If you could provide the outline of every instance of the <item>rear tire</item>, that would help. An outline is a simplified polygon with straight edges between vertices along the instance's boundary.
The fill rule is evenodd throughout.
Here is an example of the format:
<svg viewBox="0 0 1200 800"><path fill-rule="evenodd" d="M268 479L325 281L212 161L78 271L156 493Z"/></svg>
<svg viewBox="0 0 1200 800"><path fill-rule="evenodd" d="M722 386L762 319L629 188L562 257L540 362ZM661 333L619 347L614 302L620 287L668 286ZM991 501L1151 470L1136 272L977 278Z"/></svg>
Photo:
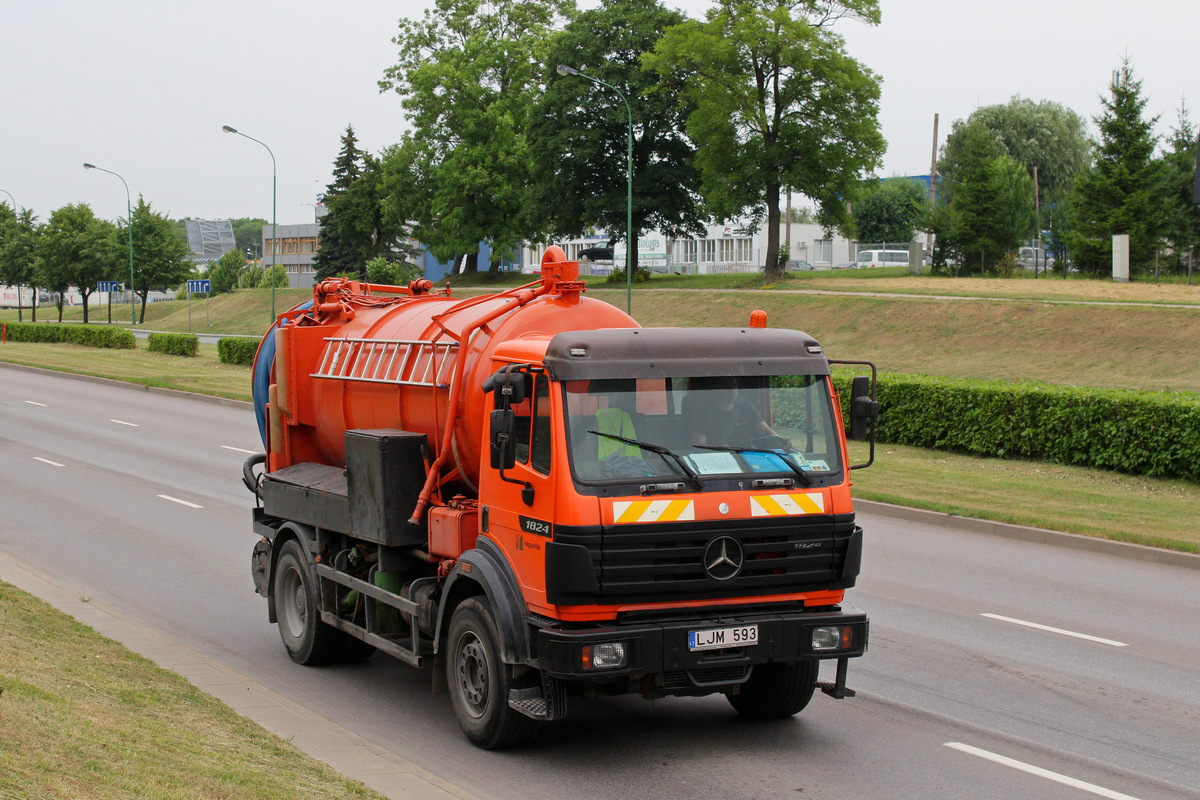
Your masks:
<svg viewBox="0 0 1200 800"><path fill-rule="evenodd" d="M537 673L532 673L523 680L514 678L514 666L503 663L500 655L498 630L486 601L473 597L462 602L454 611L447 639L446 677L455 714L465 735L478 746L490 750L529 744L535 739L541 727L538 722L512 709L508 703L509 689L525 687Z"/></svg>
<svg viewBox="0 0 1200 800"><path fill-rule="evenodd" d="M329 662L338 655L340 632L321 622L317 591L316 579L306 554L297 540L293 539L285 543L280 550L275 569L273 589L280 635L290 658L299 664L316 665Z"/></svg>
<svg viewBox="0 0 1200 800"><path fill-rule="evenodd" d="M818 675L819 662L812 659L793 663L769 663L755 666L749 679L742 685L738 694L728 696L729 702L741 716L755 720L779 719L797 714L807 706L813 696Z"/></svg>

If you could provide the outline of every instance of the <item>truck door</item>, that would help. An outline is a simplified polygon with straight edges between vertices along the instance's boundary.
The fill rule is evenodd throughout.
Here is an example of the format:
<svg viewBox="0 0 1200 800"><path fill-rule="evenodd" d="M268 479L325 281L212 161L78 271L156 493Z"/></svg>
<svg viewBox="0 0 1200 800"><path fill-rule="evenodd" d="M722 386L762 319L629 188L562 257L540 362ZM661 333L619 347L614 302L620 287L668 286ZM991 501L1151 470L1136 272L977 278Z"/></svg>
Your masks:
<svg viewBox="0 0 1200 800"><path fill-rule="evenodd" d="M524 400L511 406L515 416L513 437L516 444L516 463L501 476L498 470L485 467L481 479L481 504L487 508L487 527L485 532L506 554L527 599L532 604L545 603L545 545L551 540L556 501L553 481L555 432L560 426L553 413L549 380L543 372L530 372L532 386Z"/></svg>

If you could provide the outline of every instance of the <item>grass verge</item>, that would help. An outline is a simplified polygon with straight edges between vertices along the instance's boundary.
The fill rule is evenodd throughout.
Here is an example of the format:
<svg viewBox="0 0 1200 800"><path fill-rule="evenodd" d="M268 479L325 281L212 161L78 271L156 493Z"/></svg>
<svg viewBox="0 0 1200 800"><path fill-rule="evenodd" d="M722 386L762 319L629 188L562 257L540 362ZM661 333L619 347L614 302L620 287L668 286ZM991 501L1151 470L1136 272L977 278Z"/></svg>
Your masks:
<svg viewBox="0 0 1200 800"><path fill-rule="evenodd" d="M342 776L211 698L176 674L160 668L33 597L0 582L0 765L0 798L85 797L97 800L156 798L378 798L382 796Z"/></svg>

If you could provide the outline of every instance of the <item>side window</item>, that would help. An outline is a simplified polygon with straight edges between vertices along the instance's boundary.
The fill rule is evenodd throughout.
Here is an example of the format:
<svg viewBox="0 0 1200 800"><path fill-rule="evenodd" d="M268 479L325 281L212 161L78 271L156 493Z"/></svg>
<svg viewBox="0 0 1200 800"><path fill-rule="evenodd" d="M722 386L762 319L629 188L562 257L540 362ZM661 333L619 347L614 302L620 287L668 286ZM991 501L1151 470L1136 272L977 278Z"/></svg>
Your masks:
<svg viewBox="0 0 1200 800"><path fill-rule="evenodd" d="M545 374L539 374L535 376L534 406L533 413L531 466L536 470L544 474L550 473L552 450L550 416L551 406L548 380Z"/></svg>

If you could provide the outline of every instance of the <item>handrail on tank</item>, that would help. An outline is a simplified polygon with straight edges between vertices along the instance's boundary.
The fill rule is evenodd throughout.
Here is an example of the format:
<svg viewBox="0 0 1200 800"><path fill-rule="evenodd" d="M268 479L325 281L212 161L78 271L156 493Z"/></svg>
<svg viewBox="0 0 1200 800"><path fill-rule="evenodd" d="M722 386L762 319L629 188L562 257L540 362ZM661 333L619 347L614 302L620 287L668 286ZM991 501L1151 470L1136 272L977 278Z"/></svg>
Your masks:
<svg viewBox="0 0 1200 800"><path fill-rule="evenodd" d="M462 347L476 330L541 296L554 293L561 283L569 283L576 275L564 280L565 274L571 269L568 265L562 272L554 268L560 264L569 265L564 251L558 245L550 245L544 254L542 260L542 275L538 281L510 289L497 295L485 295L463 301L431 319L446 335L458 341ZM458 416L462 400L461 386L467 358L461 356L455 363L449 394L450 401L438 454L430 468L409 522L417 526L429 502L435 486L440 480L440 472L450 455L454 426ZM458 334L452 331L442 322L442 318L483 302L507 296L515 300L515 304L508 303L469 323Z"/></svg>

